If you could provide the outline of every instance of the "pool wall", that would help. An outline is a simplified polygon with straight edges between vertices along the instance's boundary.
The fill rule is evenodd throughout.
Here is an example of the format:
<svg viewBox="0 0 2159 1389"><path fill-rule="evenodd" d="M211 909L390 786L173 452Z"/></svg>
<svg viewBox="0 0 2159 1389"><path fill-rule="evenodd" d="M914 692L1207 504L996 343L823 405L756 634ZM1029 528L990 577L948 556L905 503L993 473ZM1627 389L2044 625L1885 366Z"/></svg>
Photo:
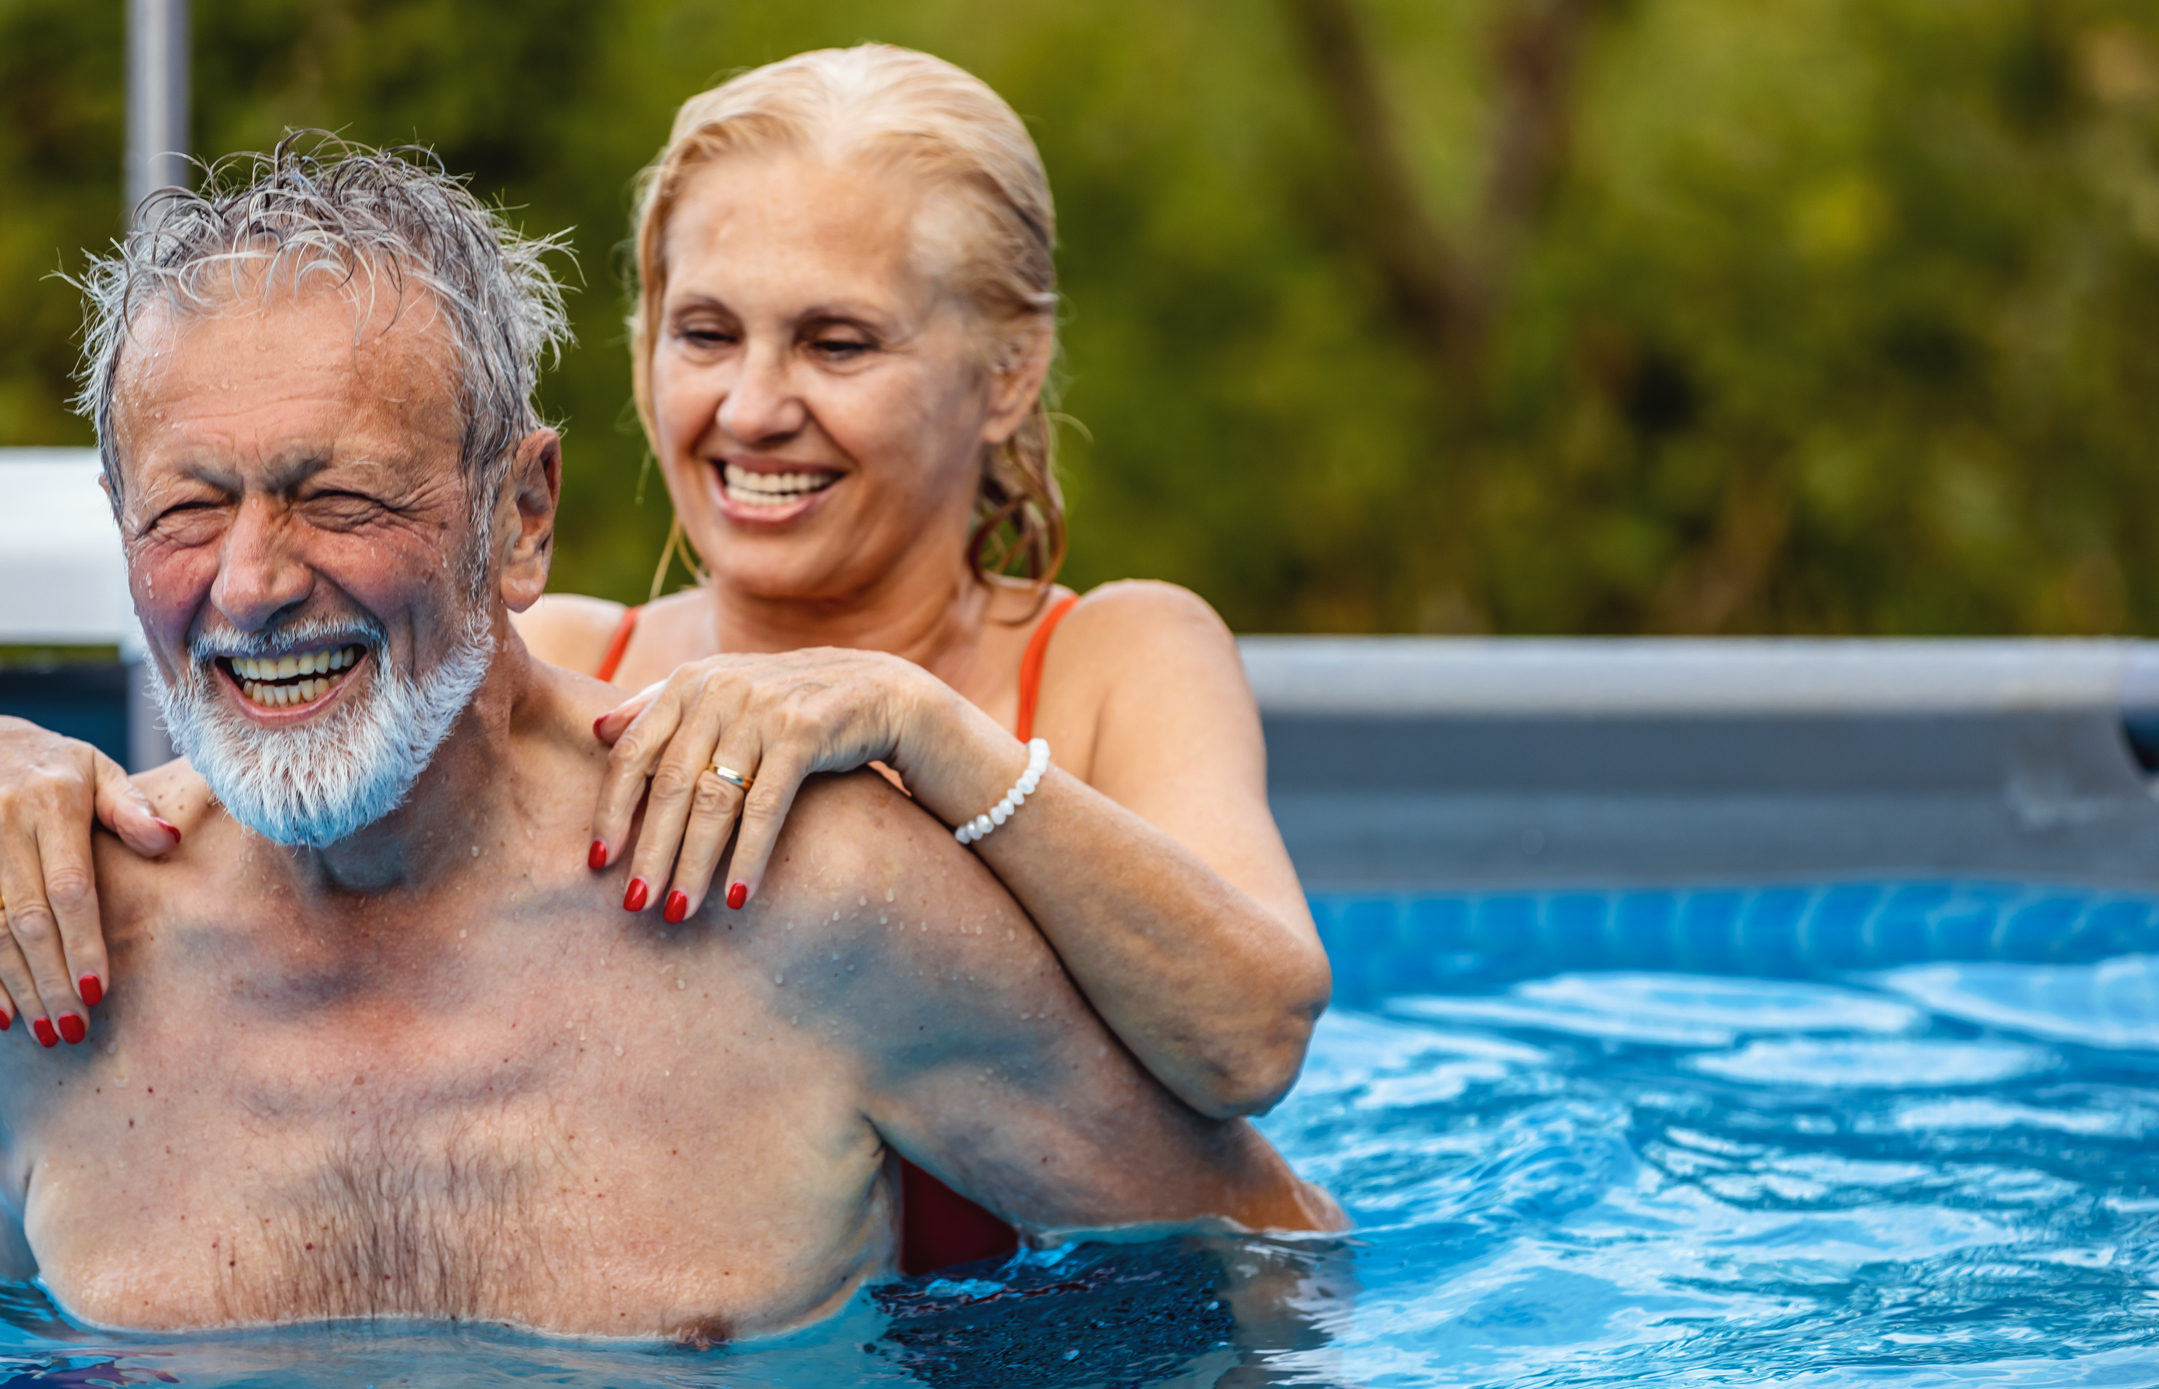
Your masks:
<svg viewBox="0 0 2159 1389"><path fill-rule="evenodd" d="M1305 883L1315 891L1696 882L1878 875L2044 877L2129 887L2159 886L2159 811L2137 751L2159 766L2159 644L2127 641L1572 640L1246 637L1240 644L1266 726L1273 808ZM171 755L141 680L141 645L94 450L0 450L0 709L90 739L138 770Z"/></svg>
<svg viewBox="0 0 2159 1389"><path fill-rule="evenodd" d="M2040 878L2139 888L2159 886L2159 807L2137 748L2159 730L2159 643L2086 640L1579 640L1251 637L1240 643L1267 732L1272 807L1308 889L1326 891L1922 876Z"/></svg>

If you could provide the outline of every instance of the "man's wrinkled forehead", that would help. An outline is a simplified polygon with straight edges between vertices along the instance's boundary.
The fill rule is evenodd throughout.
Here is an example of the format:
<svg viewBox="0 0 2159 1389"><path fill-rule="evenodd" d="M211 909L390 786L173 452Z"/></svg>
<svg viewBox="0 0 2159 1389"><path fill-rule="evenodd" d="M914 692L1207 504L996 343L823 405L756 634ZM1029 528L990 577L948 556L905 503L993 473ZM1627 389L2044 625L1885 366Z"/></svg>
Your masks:
<svg viewBox="0 0 2159 1389"><path fill-rule="evenodd" d="M342 283L238 284L230 294L189 302L153 298L134 318L118 364L112 421L117 458L125 485L165 469L289 469L297 458L325 463L365 455L386 464L454 462L462 439L457 356L449 323L423 288L357 275Z"/></svg>

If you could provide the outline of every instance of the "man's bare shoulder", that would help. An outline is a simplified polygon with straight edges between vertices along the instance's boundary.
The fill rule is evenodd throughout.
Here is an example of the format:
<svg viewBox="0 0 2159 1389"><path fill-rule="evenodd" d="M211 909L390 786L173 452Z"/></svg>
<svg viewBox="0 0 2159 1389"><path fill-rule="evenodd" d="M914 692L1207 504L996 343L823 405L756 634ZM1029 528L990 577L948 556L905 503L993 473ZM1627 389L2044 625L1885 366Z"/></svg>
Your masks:
<svg viewBox="0 0 2159 1389"><path fill-rule="evenodd" d="M790 1004L823 1017L830 1032L874 1068L919 1054L924 1047L977 1049L1036 1030L1057 1015L1085 1013L1055 954L1004 887L975 855L954 842L950 831L875 773L860 772L806 782L780 840L758 904L743 928L759 933L761 959L786 977Z"/></svg>
<svg viewBox="0 0 2159 1389"><path fill-rule="evenodd" d="M170 901L184 882L206 882L226 853L217 846L231 838L236 828L199 774L185 759L178 759L132 777L159 816L181 830L181 843L166 854L151 860L135 853L111 834L100 831L94 835L93 850L105 937L117 963L149 918L149 910L162 898Z"/></svg>

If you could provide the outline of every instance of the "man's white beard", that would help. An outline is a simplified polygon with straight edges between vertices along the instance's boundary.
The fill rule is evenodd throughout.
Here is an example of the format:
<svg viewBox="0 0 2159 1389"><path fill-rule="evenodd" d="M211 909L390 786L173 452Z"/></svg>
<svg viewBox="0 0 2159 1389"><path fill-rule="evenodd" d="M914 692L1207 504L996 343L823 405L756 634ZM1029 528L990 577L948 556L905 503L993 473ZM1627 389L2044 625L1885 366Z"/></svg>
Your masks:
<svg viewBox="0 0 2159 1389"><path fill-rule="evenodd" d="M241 641L193 642L184 684L173 689L147 664L173 742L236 820L272 841L289 846L325 847L356 833L399 807L485 678L495 651L487 608L475 602L461 620L447 656L419 678L389 665L382 631L370 624L307 622ZM272 730L253 725L216 687L213 656L259 656L342 644L365 644L376 664L364 692L355 690L324 716L298 728Z"/></svg>

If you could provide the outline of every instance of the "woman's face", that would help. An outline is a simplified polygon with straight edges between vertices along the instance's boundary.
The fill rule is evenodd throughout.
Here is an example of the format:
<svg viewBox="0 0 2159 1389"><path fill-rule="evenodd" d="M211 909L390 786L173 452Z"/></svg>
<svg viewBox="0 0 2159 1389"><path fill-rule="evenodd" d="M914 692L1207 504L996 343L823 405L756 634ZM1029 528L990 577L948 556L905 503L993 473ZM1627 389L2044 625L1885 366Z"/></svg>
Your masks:
<svg viewBox="0 0 2159 1389"><path fill-rule="evenodd" d="M774 154L723 158L693 173L664 230L667 281L655 331L650 383L659 458L683 526L721 584L772 599L849 600L913 565L950 568L964 552L984 444L1009 436L1030 404L985 370L966 307L928 275L915 246L922 192L894 171Z"/></svg>

